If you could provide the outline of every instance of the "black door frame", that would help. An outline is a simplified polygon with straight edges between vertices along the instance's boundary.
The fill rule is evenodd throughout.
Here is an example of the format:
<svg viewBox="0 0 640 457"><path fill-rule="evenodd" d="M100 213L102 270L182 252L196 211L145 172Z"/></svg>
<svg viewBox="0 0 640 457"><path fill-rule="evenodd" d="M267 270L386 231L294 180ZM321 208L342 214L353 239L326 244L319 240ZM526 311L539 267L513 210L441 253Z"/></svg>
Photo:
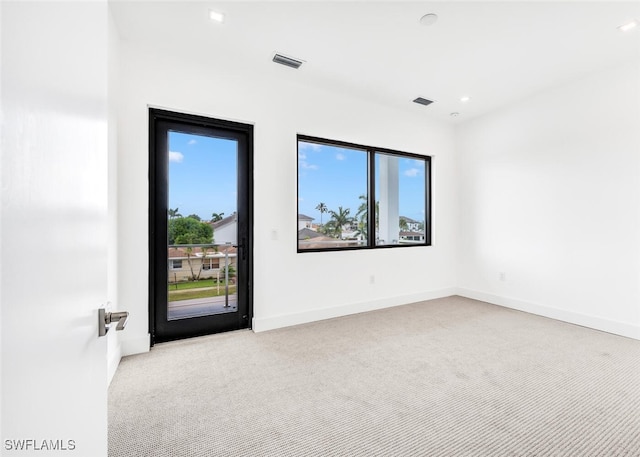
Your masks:
<svg viewBox="0 0 640 457"><path fill-rule="evenodd" d="M149 330L152 347L155 343L251 327L253 312L253 125L152 108L149 108L149 279ZM168 154L157 154L156 147L162 147L163 138L160 134L169 126L182 126L187 133L195 133L215 130L224 131L238 140L240 144L246 148L246 155L238 154L239 185L238 200L238 278L246 278L246 296L241 304L240 290L238 290L238 312L223 314L172 321L169 325L166 316L166 310L158 312L156 308L156 300L163 300L166 308L167 300L167 257L165 253L167 249L168 185ZM211 325L216 320L225 319L225 328L221 329ZM242 195L241 189L246 189L246 195Z"/></svg>

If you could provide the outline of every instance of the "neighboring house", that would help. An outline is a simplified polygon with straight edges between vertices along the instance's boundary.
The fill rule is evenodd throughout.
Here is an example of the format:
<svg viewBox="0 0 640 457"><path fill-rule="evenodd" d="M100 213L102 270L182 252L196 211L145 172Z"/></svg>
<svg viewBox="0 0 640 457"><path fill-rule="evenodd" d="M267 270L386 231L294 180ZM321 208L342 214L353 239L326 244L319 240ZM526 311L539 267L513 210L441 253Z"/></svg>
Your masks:
<svg viewBox="0 0 640 457"><path fill-rule="evenodd" d="M401 216L399 217L400 221L404 220L406 222L407 226L407 231L409 231L418 232L422 230L421 227L422 223L419 221L417 221L405 216Z"/></svg>
<svg viewBox="0 0 640 457"><path fill-rule="evenodd" d="M234 213L216 222L211 222L210 224L213 229L214 243L217 244L227 244L225 243L237 244L237 214L235 211Z"/></svg>
<svg viewBox="0 0 640 457"><path fill-rule="evenodd" d="M401 231L399 235L400 237L400 242L424 242L425 240L425 236L423 232L409 231Z"/></svg>
<svg viewBox="0 0 640 457"><path fill-rule="evenodd" d="M311 217L303 214L298 213L298 230L301 230L305 228L311 229L313 225L312 222L315 219Z"/></svg>
<svg viewBox="0 0 640 457"><path fill-rule="evenodd" d="M364 240L364 236L358 229L356 225L350 224L345 224L342 229L341 239L346 240Z"/></svg>
<svg viewBox="0 0 640 457"><path fill-rule="evenodd" d="M237 251L235 247L230 247L220 246L217 252L212 248L207 250L206 255L202 248L194 248L189 256L185 248L169 248L168 253L168 279L170 283L188 280L192 278L191 268L194 274L202 279L215 278L224 276L225 262L228 253L229 265L237 265Z"/></svg>

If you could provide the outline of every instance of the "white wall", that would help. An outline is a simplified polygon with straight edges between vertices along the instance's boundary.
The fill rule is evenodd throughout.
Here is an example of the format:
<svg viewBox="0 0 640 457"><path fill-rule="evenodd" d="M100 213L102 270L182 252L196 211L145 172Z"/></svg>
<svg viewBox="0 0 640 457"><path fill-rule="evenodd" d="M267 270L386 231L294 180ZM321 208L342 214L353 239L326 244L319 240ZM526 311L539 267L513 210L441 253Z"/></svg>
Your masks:
<svg viewBox="0 0 640 457"><path fill-rule="evenodd" d="M503 110L463 124L456 130L459 182L459 216L461 231L458 249L458 282L462 294L556 318L629 336L640 337L640 66L637 61L546 91ZM500 280L500 272L505 273L505 281Z"/></svg>
<svg viewBox="0 0 640 457"><path fill-rule="evenodd" d="M130 326L123 336L123 349L127 354L145 349L148 329L148 234L148 105L255 124L254 204L255 212L254 237L254 329L261 330L449 294L454 283L455 192L452 127L427 120L419 106L397 111L340 93L327 91L304 84L304 69L297 71L271 63L268 56L253 67L238 61L227 61L224 56L172 57L166 49L157 50L124 42L121 51L121 92L118 171L119 195L119 302L132 312ZM296 254L296 137L297 133L395 149L434 156L433 247L405 249ZM369 284L369 275L375 275L376 284ZM278 239L271 239L275 230Z"/></svg>

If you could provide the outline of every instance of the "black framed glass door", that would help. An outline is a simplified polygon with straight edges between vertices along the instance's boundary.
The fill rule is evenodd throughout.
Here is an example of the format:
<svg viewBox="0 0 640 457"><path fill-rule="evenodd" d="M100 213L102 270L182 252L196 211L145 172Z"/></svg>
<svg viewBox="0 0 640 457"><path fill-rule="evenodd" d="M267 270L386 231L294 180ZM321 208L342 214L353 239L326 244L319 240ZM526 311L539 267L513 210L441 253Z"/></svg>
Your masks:
<svg viewBox="0 0 640 457"><path fill-rule="evenodd" d="M238 123L154 109L150 109L150 266L149 287L150 332L153 343L250 327L252 312L251 281L252 227L252 126Z"/></svg>

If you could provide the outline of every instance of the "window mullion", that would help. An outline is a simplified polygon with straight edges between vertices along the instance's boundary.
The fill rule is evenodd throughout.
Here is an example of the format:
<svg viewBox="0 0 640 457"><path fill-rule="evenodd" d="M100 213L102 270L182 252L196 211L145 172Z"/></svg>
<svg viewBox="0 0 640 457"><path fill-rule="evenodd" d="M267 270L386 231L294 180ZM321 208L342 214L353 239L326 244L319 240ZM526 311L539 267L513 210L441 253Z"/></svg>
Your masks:
<svg viewBox="0 0 640 457"><path fill-rule="evenodd" d="M376 197L375 192L375 152L371 149L367 149L368 159L368 197L367 202L368 206L367 213L367 244L369 248L375 247L376 233L375 218L376 220L375 207L375 201Z"/></svg>

